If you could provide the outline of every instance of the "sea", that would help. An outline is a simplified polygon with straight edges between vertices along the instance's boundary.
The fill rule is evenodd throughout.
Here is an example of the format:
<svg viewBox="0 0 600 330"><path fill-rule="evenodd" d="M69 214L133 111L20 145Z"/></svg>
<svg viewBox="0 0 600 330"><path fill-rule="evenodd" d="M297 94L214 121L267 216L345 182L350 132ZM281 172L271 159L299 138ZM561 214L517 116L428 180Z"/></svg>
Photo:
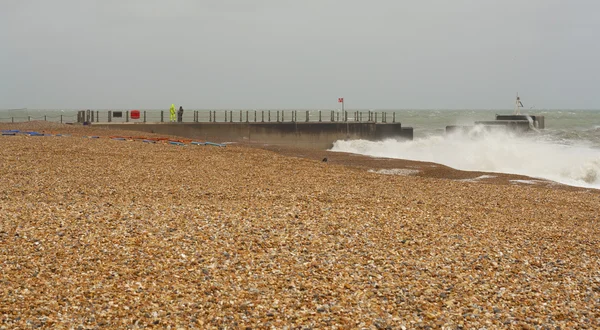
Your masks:
<svg viewBox="0 0 600 330"><path fill-rule="evenodd" d="M494 120L496 114L512 114L514 110L445 110L439 109L421 110L364 110L348 110L350 121L354 120L354 114L360 111L363 120L367 119L368 111L378 114L379 122L384 114L388 122L394 120L414 129L413 141L394 140L376 141L356 140L335 142L332 151L346 152L377 157L385 157L438 163L460 170L516 174L545 179L572 186L600 189L600 110L540 109L521 110L522 114L541 115L545 116L545 129L522 134L507 132L492 132L476 127L470 132L446 134L446 126L452 125L471 126L476 121ZM21 122L31 120L74 122L77 116L77 110L22 109L0 110L0 122ZM214 110L218 121L224 121L226 111L229 115L228 120L239 121L267 120L268 111L273 122L280 111L283 121L292 121L292 110L233 109L229 110ZM299 109L295 111L298 121L304 121L307 111L310 121L318 121L320 112L322 121L330 121L332 111L337 117L337 110L312 110ZM161 109L145 110L147 121L160 121ZM210 109L198 110L198 121L210 121ZM186 109L183 121L194 121L194 109ZM106 121L107 109L97 110L101 121ZM168 120L168 109L163 109L164 120ZM113 122L125 120L114 118Z"/></svg>

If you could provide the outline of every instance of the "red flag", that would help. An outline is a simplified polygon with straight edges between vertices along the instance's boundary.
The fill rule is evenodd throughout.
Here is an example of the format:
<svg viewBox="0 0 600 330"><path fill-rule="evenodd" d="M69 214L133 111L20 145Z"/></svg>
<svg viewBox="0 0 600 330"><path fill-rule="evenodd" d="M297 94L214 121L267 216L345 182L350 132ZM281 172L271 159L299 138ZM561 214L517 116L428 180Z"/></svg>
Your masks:
<svg viewBox="0 0 600 330"><path fill-rule="evenodd" d="M345 102L344 101L344 99L342 98L338 98L338 102L341 103Z"/></svg>

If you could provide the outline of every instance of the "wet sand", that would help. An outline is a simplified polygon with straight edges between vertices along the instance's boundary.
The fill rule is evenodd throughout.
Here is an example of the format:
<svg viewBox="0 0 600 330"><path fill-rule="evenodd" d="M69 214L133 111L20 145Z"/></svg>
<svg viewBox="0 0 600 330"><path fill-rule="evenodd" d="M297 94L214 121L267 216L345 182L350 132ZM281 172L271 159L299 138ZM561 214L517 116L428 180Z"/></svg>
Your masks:
<svg viewBox="0 0 600 330"><path fill-rule="evenodd" d="M204 146L181 146L112 140L106 137L131 133L38 122L17 127L72 134L68 137L0 136L0 328L9 328L209 328L460 328L600 328L600 231L598 209L600 197L597 191L548 184L524 185L511 183L511 175L470 182L461 181L486 174L457 171L435 164L371 158L346 154L254 145ZM0 129L16 127L0 123ZM395 174L374 173L383 169ZM82 138L98 134L98 139Z"/></svg>

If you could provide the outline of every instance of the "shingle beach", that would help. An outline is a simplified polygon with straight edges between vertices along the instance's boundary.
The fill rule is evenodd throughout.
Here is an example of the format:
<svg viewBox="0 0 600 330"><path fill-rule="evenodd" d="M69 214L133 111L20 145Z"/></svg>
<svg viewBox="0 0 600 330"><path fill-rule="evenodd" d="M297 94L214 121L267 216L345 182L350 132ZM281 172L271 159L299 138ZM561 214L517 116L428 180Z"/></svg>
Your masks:
<svg viewBox="0 0 600 330"><path fill-rule="evenodd" d="M130 134L79 126L33 123L20 125L0 124L1 129L34 129L71 136L0 136L0 329L136 329L141 328L176 329L337 329L592 329L600 327L600 193L595 190L460 181L450 178L422 177L336 163L334 155L329 162L244 145L217 147L115 140L108 136Z"/></svg>

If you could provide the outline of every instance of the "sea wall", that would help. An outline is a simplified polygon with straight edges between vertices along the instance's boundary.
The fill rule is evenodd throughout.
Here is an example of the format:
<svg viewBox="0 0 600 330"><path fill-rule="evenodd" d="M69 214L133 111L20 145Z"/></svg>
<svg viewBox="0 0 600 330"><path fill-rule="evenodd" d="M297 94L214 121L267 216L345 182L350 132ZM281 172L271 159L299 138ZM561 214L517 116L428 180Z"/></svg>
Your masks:
<svg viewBox="0 0 600 330"><path fill-rule="evenodd" d="M400 123L344 122L335 122L319 123L315 122L245 123L208 122L208 123L99 123L93 123L93 127L103 127L113 129L118 129L179 136L195 139L218 142L236 142L240 141L280 145L290 145L318 149L327 149L332 147L334 142L338 140L364 139L374 141L391 138L413 140L413 129L409 127L402 127Z"/></svg>

